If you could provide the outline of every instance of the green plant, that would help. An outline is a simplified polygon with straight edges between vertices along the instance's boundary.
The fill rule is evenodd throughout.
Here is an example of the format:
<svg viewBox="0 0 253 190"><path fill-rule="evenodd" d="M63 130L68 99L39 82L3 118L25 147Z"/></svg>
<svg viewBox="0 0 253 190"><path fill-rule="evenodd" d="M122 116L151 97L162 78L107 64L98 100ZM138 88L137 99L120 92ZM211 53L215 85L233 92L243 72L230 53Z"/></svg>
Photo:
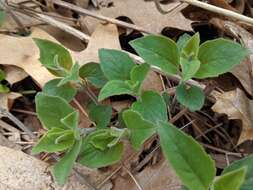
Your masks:
<svg viewBox="0 0 253 190"><path fill-rule="evenodd" d="M6 79L5 78L6 76L4 71L0 69L0 93L5 93L9 92L9 89L6 84L3 84L2 81Z"/></svg>
<svg viewBox="0 0 253 190"><path fill-rule="evenodd" d="M128 138L134 149L139 150L145 141L155 134L159 136L162 149L165 156L178 175L185 187L191 190L224 190L228 189L235 190L252 183L252 168L249 163L253 161L253 156L227 168L222 176L215 178L216 172L214 161L193 138L168 122L166 96L161 96L158 91L142 91L142 84L151 66L159 68L165 75L179 74L182 79L176 89L176 97L179 103L193 111L199 109L203 106L205 97L203 91L199 87L187 85L187 81L192 78L200 79L217 76L228 71L248 54L248 51L235 42L223 39L219 39L206 42L200 45L199 34L192 36L184 35L176 43L170 39L162 36L147 36L130 42L131 45L144 60L145 64L138 65L125 53L117 50L103 49L99 50L100 64L94 63L88 63L80 67L78 63L74 63L69 53L64 47L46 40L34 39L40 50L40 61L51 73L55 74L58 78L48 82L40 93L36 94L36 108L39 118L43 125L48 130L31 152L35 154L42 152L54 153L59 151L66 153L54 167L53 174L58 183L64 184L75 161L92 168L97 168L107 166L120 161L123 151L123 140ZM130 95L137 99L130 108L118 114L121 121L121 127L109 127L112 114L112 106L102 104L101 101L109 97L124 94ZM89 117L95 123L93 128L78 128L79 112L70 106L69 102L73 99L78 90L83 90L88 94L92 101L87 107L89 111ZM98 99L89 88L89 84L97 88L101 88ZM228 184L229 179L233 181L233 186Z"/></svg>

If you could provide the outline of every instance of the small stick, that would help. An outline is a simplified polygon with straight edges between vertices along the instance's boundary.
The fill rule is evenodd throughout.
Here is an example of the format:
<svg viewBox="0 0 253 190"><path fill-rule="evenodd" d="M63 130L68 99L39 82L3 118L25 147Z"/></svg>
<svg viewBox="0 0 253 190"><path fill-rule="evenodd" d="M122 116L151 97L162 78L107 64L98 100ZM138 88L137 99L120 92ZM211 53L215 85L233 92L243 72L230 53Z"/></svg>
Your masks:
<svg viewBox="0 0 253 190"><path fill-rule="evenodd" d="M111 18L101 15L94 13L89 10L82 8L72 4L65 2L61 0L52 0L52 2L58 5L75 11L81 14L96 18L107 22L115 24L119 26L135 30L149 34L151 34L153 33L149 31L144 28L140 27L136 25L132 24L126 22Z"/></svg>
<svg viewBox="0 0 253 190"><path fill-rule="evenodd" d="M249 24L253 25L253 18L248 17L232 11L212 5L205 3L201 1L195 0L181 0L179 1L187 3L189 4L206 10L222 15L235 19L241 21L245 22Z"/></svg>
<svg viewBox="0 0 253 190"><path fill-rule="evenodd" d="M126 171L128 174L132 179L136 185L139 190L143 190L143 189L137 180L129 170L123 165L123 167Z"/></svg>
<svg viewBox="0 0 253 190"><path fill-rule="evenodd" d="M7 110L1 107L0 108L0 115L1 115L8 118L9 119L14 123L18 126L16 127L18 127L29 135L32 139L36 140L37 138L35 134L34 136L34 133L28 128L18 119Z"/></svg>
<svg viewBox="0 0 253 190"><path fill-rule="evenodd" d="M3 8L4 9L11 15L13 19L19 27L20 28L18 28L21 34L25 35L29 33L28 31L24 26L16 14L14 13L13 12L5 2L1 1L0 2L0 3Z"/></svg>

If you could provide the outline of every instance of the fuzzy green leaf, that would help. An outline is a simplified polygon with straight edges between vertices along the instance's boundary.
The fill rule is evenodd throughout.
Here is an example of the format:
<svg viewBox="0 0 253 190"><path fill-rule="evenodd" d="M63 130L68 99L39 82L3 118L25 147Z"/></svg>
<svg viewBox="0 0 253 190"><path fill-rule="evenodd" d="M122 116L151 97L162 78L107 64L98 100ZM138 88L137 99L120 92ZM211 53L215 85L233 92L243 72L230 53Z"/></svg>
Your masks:
<svg viewBox="0 0 253 190"><path fill-rule="evenodd" d="M112 115L112 107L108 105L95 105L94 103L90 103L88 106L89 111L89 115L90 119L96 123L96 128L100 129L102 128L106 128L107 126L110 122Z"/></svg>
<svg viewBox="0 0 253 190"><path fill-rule="evenodd" d="M79 82L79 69L80 67L78 63L75 63L72 67L71 69L66 75L58 84L59 87L66 84L70 82L77 82L75 83Z"/></svg>
<svg viewBox="0 0 253 190"><path fill-rule="evenodd" d="M208 190L215 176L216 171L215 170L215 166L214 162L210 157L204 150L192 137L187 135L172 125L168 123L160 123L160 127L158 129L158 133L160 138L160 142L163 152L165 156L180 178L184 185L188 187L191 190Z"/></svg>
<svg viewBox="0 0 253 190"><path fill-rule="evenodd" d="M108 82L107 82L105 86L101 89L98 98L98 100L101 101L111 96L127 94L130 95L134 95L133 88L130 84L125 81L117 80L112 80Z"/></svg>
<svg viewBox="0 0 253 190"><path fill-rule="evenodd" d="M63 118L61 120L62 123L67 127L74 130L78 127L79 117L79 112L75 110L75 111L69 114Z"/></svg>
<svg viewBox="0 0 253 190"><path fill-rule="evenodd" d="M148 64L156 66L161 69L161 70L167 74L177 74L179 63L179 54L178 49L175 42L168 38L163 36L159 36L149 35L151 36L147 36L131 41L130 44L136 51Z"/></svg>
<svg viewBox="0 0 253 190"><path fill-rule="evenodd" d="M73 99L77 92L76 88L75 88L68 83L64 85L60 86L58 86L59 83L61 79L54 79L48 82L47 82L43 88L42 92L51 96L58 96L64 99L69 102Z"/></svg>
<svg viewBox="0 0 253 190"><path fill-rule="evenodd" d="M64 185L67 180L68 175L69 176L75 162L80 151L82 143L82 140L78 140L80 141L76 141L72 148L65 154L63 158L61 158L59 162L57 162L53 169L53 174L58 184L63 185Z"/></svg>
<svg viewBox="0 0 253 190"><path fill-rule="evenodd" d="M2 26L5 21L6 16L6 12L4 10L0 10L0 26Z"/></svg>
<svg viewBox="0 0 253 190"><path fill-rule="evenodd" d="M47 95L44 93L38 93L35 98L36 107L36 111L40 120L45 128L50 129L54 127L65 128L67 127L61 122L61 119L65 117L71 113L75 111L68 103L66 100L57 96L51 96Z"/></svg>
<svg viewBox="0 0 253 190"><path fill-rule="evenodd" d="M246 166L229 172L221 176L216 179L215 180L213 185L212 190L239 190L244 181L247 170ZM252 189L253 186L249 187Z"/></svg>
<svg viewBox="0 0 253 190"><path fill-rule="evenodd" d="M145 63L141 65L137 65L132 68L130 75L131 80L134 82L139 82L141 84L145 79L145 78L147 75L150 68L150 65L149 65Z"/></svg>
<svg viewBox="0 0 253 190"><path fill-rule="evenodd" d="M244 183L242 185L240 188L240 190L251 190L253 186L253 155L251 155L247 157L234 162L227 167L223 170L222 174L226 174L230 172L243 167L247 167L247 171Z"/></svg>
<svg viewBox="0 0 253 190"><path fill-rule="evenodd" d="M61 128L52 128L43 136L33 148L32 150L32 154L37 154L41 152L45 152L52 153L65 150L72 146L74 143L74 134L70 135L68 135L68 138L57 143L56 144L56 139L61 136L67 133L69 134L70 130L65 130Z"/></svg>
<svg viewBox="0 0 253 190"><path fill-rule="evenodd" d="M52 42L51 41L42 39L34 38L34 41L38 47L40 51L40 60L43 65L48 68L50 72L51 72L57 76L65 76L65 70L69 71L72 67L73 64L71 55L70 54L67 49L66 49L62 46L56 43Z"/></svg>
<svg viewBox="0 0 253 190"><path fill-rule="evenodd" d="M103 151L108 147L107 145L116 138L112 136L110 132L110 129L100 129L98 130L97 130L93 132L88 136L89 140L88 143L92 144L95 148Z"/></svg>
<svg viewBox="0 0 253 190"><path fill-rule="evenodd" d="M104 74L101 69L100 65L98 63L94 63L92 62L90 63L84 64L79 70L79 75L82 79L86 79L93 85L98 88L102 88L106 83L108 81L105 77Z"/></svg>
<svg viewBox="0 0 253 190"><path fill-rule="evenodd" d="M114 164L114 163L118 162L121 158L123 153L123 145L122 143L118 143L118 144L110 148L105 148L107 149L101 150L96 148L91 144L86 141L86 142L83 143L82 152L80 155L80 160L79 158L78 162L88 167L93 168L99 168Z"/></svg>
<svg viewBox="0 0 253 190"><path fill-rule="evenodd" d="M200 39L199 33L197 33L191 37L186 43L182 50L182 55L180 55L187 59L192 58L197 58L199 49Z"/></svg>
<svg viewBox="0 0 253 190"><path fill-rule="evenodd" d="M152 123L157 124L161 121L165 122L166 120L167 122L167 109L166 104L163 99L161 95L160 96L157 92L151 91L145 91L139 100L133 104L131 109L139 113L143 118L144 119Z"/></svg>
<svg viewBox="0 0 253 190"><path fill-rule="evenodd" d="M137 150L139 150L144 142L156 132L156 128L155 125L150 122L143 119L141 115L137 112L130 110L128 110L123 112L123 118L125 123L130 131L130 140L133 147Z"/></svg>
<svg viewBox="0 0 253 190"><path fill-rule="evenodd" d="M180 63L182 70L182 74L184 82L185 81L191 79L195 74L198 70L201 64L199 60L197 59L189 59L181 57L180 59Z"/></svg>
<svg viewBox="0 0 253 190"><path fill-rule="evenodd" d="M130 78L130 73L135 64L131 58L127 54L123 52L118 50L106 49L100 49L99 51L99 55L101 68L103 72L107 79L112 80L129 80Z"/></svg>
<svg viewBox="0 0 253 190"><path fill-rule="evenodd" d="M0 70L0 82L5 79L6 75L4 71L1 69Z"/></svg>
<svg viewBox="0 0 253 190"><path fill-rule="evenodd" d="M2 84L0 84L0 93L8 93L10 90L6 85Z"/></svg>
<svg viewBox="0 0 253 190"><path fill-rule="evenodd" d="M182 35L182 37L181 35L177 41L177 46L179 50L180 53L182 50L185 46L188 41L191 37L191 35L190 35L186 33Z"/></svg>
<svg viewBox="0 0 253 190"><path fill-rule="evenodd" d="M241 45L235 42L229 40L223 39L217 39L209 41L208 41L204 43L200 46L198 57L201 63L201 65L198 71L195 75L195 77L200 79L210 77L215 77L221 74L225 73L229 71L236 65L240 64L243 59L249 54L249 51L241 46Z"/></svg>
<svg viewBox="0 0 253 190"><path fill-rule="evenodd" d="M185 106L189 108L189 110L194 111L199 110L203 107L205 98L205 94L204 94L203 90L198 87L194 86L190 86L188 87L185 83L181 83L181 84L177 86L176 93L176 97L179 103L180 103Z"/></svg>

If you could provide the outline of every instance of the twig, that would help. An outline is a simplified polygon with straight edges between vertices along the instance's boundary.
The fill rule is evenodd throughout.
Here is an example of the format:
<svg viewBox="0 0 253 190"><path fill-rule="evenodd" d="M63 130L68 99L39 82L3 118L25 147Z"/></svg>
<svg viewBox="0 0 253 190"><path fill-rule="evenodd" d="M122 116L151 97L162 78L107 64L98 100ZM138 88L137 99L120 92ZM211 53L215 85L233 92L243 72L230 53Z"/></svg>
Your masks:
<svg viewBox="0 0 253 190"><path fill-rule="evenodd" d="M16 15L16 14L12 12L12 11L6 3L2 1L0 1L0 4L3 8L4 9L11 15L13 19L19 27L18 30L19 30L21 34L25 35L29 33L20 20Z"/></svg>
<svg viewBox="0 0 253 190"><path fill-rule="evenodd" d="M153 33L149 31L144 28L140 27L136 25L132 24L126 22L111 18L101 15L94 13L88 10L77 6L60 0L52 0L52 2L58 5L75 11L81 14L96 18L107 22L115 24L119 26L135 30L149 34L151 34Z"/></svg>
<svg viewBox="0 0 253 190"><path fill-rule="evenodd" d="M126 171L128 174L132 179L136 185L139 190L143 190L143 189L137 180L133 175L128 169L129 168L126 168L123 164L123 167Z"/></svg>
<svg viewBox="0 0 253 190"><path fill-rule="evenodd" d="M203 147L216 151L222 153L229 155L237 156L238 157L242 157L242 153L238 153L232 152L227 151L213 146L199 142Z"/></svg>
<svg viewBox="0 0 253 190"><path fill-rule="evenodd" d="M54 19L52 17L38 13L29 11L25 11L28 13L30 13L30 15L34 15L34 17L40 20L58 28L70 34L71 34L81 40L87 42L90 40L90 36L89 36L82 32L64 23Z"/></svg>
<svg viewBox="0 0 253 190"><path fill-rule="evenodd" d="M18 126L16 127L18 127L25 132L34 140L38 139L37 138L29 128L28 128L19 120L7 110L1 107L0 108L0 115L1 115L8 118L9 119L14 123Z"/></svg>
<svg viewBox="0 0 253 190"><path fill-rule="evenodd" d="M201 1L195 0L181 0L179 1L187 3L189 4L206 10L222 15L235 19L241 21L245 22L249 24L253 25L253 18L248 17L232 11L212 5L205 3Z"/></svg>
<svg viewBox="0 0 253 190"><path fill-rule="evenodd" d="M177 3L172 7L168 10L164 10L161 5L161 0L154 0L156 7L159 12L163 14L168 14L168 13L173 15L173 14L178 12L187 7L188 5L187 3L183 3L179 2Z"/></svg>

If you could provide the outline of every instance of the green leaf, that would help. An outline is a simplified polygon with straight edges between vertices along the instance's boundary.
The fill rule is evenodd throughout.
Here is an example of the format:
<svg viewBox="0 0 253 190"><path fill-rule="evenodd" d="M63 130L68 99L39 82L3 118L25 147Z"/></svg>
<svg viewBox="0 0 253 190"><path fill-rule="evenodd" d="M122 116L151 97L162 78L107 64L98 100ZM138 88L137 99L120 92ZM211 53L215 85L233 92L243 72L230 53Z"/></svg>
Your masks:
<svg viewBox="0 0 253 190"><path fill-rule="evenodd" d="M74 143L74 136L72 131L72 136L68 136L68 139L66 139L58 143L56 143L56 139L61 136L65 134L70 132L69 130L65 130L61 128L52 128L43 136L33 148L32 150L32 154L37 154L41 152L45 152L52 153L65 150L72 146Z"/></svg>
<svg viewBox="0 0 253 190"><path fill-rule="evenodd" d="M95 148L100 150L103 151L108 148L108 144L114 140L116 138L111 135L110 129L99 129L101 130L97 130L89 135L89 141L87 141L95 147Z"/></svg>
<svg viewBox="0 0 253 190"><path fill-rule="evenodd" d="M45 128L50 129L54 127L65 128L67 127L61 122L61 119L65 117L71 113L75 111L68 103L66 100L57 96L51 96L47 95L44 93L38 93L35 98L36 107L36 111L40 120Z"/></svg>
<svg viewBox="0 0 253 190"><path fill-rule="evenodd" d="M197 33L191 37L187 42L183 48L182 50L182 54L181 56L187 59L192 58L190 59L195 58L197 58L199 49L200 39L199 33Z"/></svg>
<svg viewBox="0 0 253 190"><path fill-rule="evenodd" d="M84 64L79 70L79 75L82 79L86 79L93 85L98 88L102 88L106 83L108 81L105 77L104 74L101 69L100 65L98 63L94 63L92 62L90 63Z"/></svg>
<svg viewBox="0 0 253 190"><path fill-rule="evenodd" d="M231 171L219 177L216 178L218 179L215 179L212 189L213 190L239 190L244 181L247 170L247 169L248 168L244 167L233 171ZM252 185L251 188L252 190Z"/></svg>
<svg viewBox="0 0 253 190"><path fill-rule="evenodd" d="M106 149L102 151L99 149L97 149L92 145L90 143L84 142L83 145L82 150L84 150L80 155L80 160L79 158L78 162L90 168L99 168L114 164L114 163L118 162L121 158L123 153L123 145L124 144L120 143L110 148L106 148Z"/></svg>
<svg viewBox="0 0 253 190"><path fill-rule="evenodd" d="M192 137L187 135L175 127L171 124L167 123L160 123L161 126L158 129L158 133L160 137L160 143L164 154L171 166L172 166L183 183L186 186L191 190L208 190L215 176L216 171L214 161L210 157L204 150Z"/></svg>
<svg viewBox="0 0 253 190"><path fill-rule="evenodd" d="M192 36L186 33L182 35L182 37L181 35L177 41L177 46L179 50L180 53L188 41L191 37Z"/></svg>
<svg viewBox="0 0 253 190"><path fill-rule="evenodd" d="M147 75L150 68L150 65L149 65L145 63L143 64L134 66L131 71L130 76L131 80L134 82L139 82L140 85L145 79L145 78Z"/></svg>
<svg viewBox="0 0 253 190"><path fill-rule="evenodd" d="M96 127L97 129L106 128L107 126L110 122L112 114L112 107L109 105L95 105L94 103L90 103L88 106L89 111L89 115L90 119L96 123Z"/></svg>
<svg viewBox="0 0 253 190"><path fill-rule="evenodd" d="M178 49L175 42L167 37L161 36L149 35L151 36L147 36L131 41L130 44L136 51L148 64L156 66L161 69L161 70L167 74L177 74L178 70L179 62L179 54Z"/></svg>
<svg viewBox="0 0 253 190"><path fill-rule="evenodd" d="M69 114L60 120L65 126L71 129L75 129L74 130L78 127L79 117L79 112L75 110L75 111Z"/></svg>
<svg viewBox="0 0 253 190"><path fill-rule="evenodd" d="M247 167L247 171L244 183L243 184L240 188L240 190L251 190L253 186L253 155L251 155L247 157L234 162L228 166L228 167L223 170L222 174L226 174L235 170L239 169L243 167Z"/></svg>
<svg viewBox="0 0 253 190"><path fill-rule="evenodd" d="M0 93L8 93L10 90L6 85L2 84L0 84Z"/></svg>
<svg viewBox="0 0 253 190"><path fill-rule="evenodd" d="M1 69L0 70L0 82L5 79L6 76L4 71Z"/></svg>
<svg viewBox="0 0 253 190"><path fill-rule="evenodd" d="M199 60L197 59L188 59L181 57L180 59L180 63L182 70L182 74L184 82L185 81L191 79L195 74L198 70L201 64Z"/></svg>
<svg viewBox="0 0 253 190"><path fill-rule="evenodd" d="M76 88L75 88L68 83L64 85L60 86L58 86L58 82L59 83L61 79L53 79L45 84L42 91L44 93L51 96L58 96L64 99L69 102L74 98L77 92Z"/></svg>
<svg viewBox="0 0 253 190"><path fill-rule="evenodd" d="M198 57L201 63L201 65L198 71L195 75L195 77L200 79L210 77L215 77L221 74L225 73L229 71L236 65L240 64L243 59L249 54L249 51L241 46L241 45L235 42L229 40L223 39L217 39L209 41L208 41L204 43L200 46Z"/></svg>
<svg viewBox="0 0 253 190"><path fill-rule="evenodd" d="M58 163L57 162L53 169L53 174L58 184L63 185L64 185L67 180L68 175L69 176L75 162L80 151L82 143L82 140L78 140L80 141L76 141L72 148L65 154L63 158L62 157Z"/></svg>
<svg viewBox="0 0 253 190"><path fill-rule="evenodd" d="M2 26L5 20L6 14L7 13L3 10L0 10L0 26Z"/></svg>
<svg viewBox="0 0 253 190"><path fill-rule="evenodd" d="M156 123L157 124L161 121L167 121L167 109L166 104L163 99L161 95L160 96L157 92L151 91L147 91L145 92L144 92L140 99L137 102L133 103L131 109L139 113L143 118L144 119L152 123Z"/></svg>
<svg viewBox="0 0 253 190"><path fill-rule="evenodd" d="M143 119L141 115L137 112L130 110L128 110L123 112L123 118L125 123L130 131L130 140L133 147L137 150L139 150L144 142L156 132L156 126L150 122Z"/></svg>
<svg viewBox="0 0 253 190"><path fill-rule="evenodd" d="M180 103L185 106L189 108L189 110L194 111L199 110L203 107L205 98L205 95L203 91L199 87L193 86L188 86L184 83L182 83L178 85L176 91L176 97L179 103Z"/></svg>
<svg viewBox="0 0 253 190"><path fill-rule="evenodd" d="M40 51L40 60L43 65L48 68L50 72L57 76L65 76L65 70L69 71L71 68L73 64L71 55L70 54L67 49L66 49L62 46L56 43L52 42L48 40L33 38Z"/></svg>
<svg viewBox="0 0 253 190"><path fill-rule="evenodd" d="M111 147L115 146L119 143L122 138L130 136L129 135L128 131L129 132L127 128L122 128L122 129L120 128L112 127L111 126L110 131L111 136L115 137L108 145L107 143L107 147L111 148Z"/></svg>
<svg viewBox="0 0 253 190"><path fill-rule="evenodd" d="M127 94L130 95L134 95L133 88L130 84L125 81L117 80L112 80L108 82L107 82L105 86L101 89L98 98L98 100L101 101L111 96Z"/></svg>
<svg viewBox="0 0 253 190"><path fill-rule="evenodd" d="M75 63L68 74L61 80L58 84L59 87L66 84L70 82L77 82L75 83L79 82L79 69L80 67L78 63Z"/></svg>
<svg viewBox="0 0 253 190"><path fill-rule="evenodd" d="M106 49L100 49L99 51L99 55L101 68L103 72L107 79L112 80L129 80L130 78L130 73L135 64L132 59L128 56L128 54L118 50Z"/></svg>

